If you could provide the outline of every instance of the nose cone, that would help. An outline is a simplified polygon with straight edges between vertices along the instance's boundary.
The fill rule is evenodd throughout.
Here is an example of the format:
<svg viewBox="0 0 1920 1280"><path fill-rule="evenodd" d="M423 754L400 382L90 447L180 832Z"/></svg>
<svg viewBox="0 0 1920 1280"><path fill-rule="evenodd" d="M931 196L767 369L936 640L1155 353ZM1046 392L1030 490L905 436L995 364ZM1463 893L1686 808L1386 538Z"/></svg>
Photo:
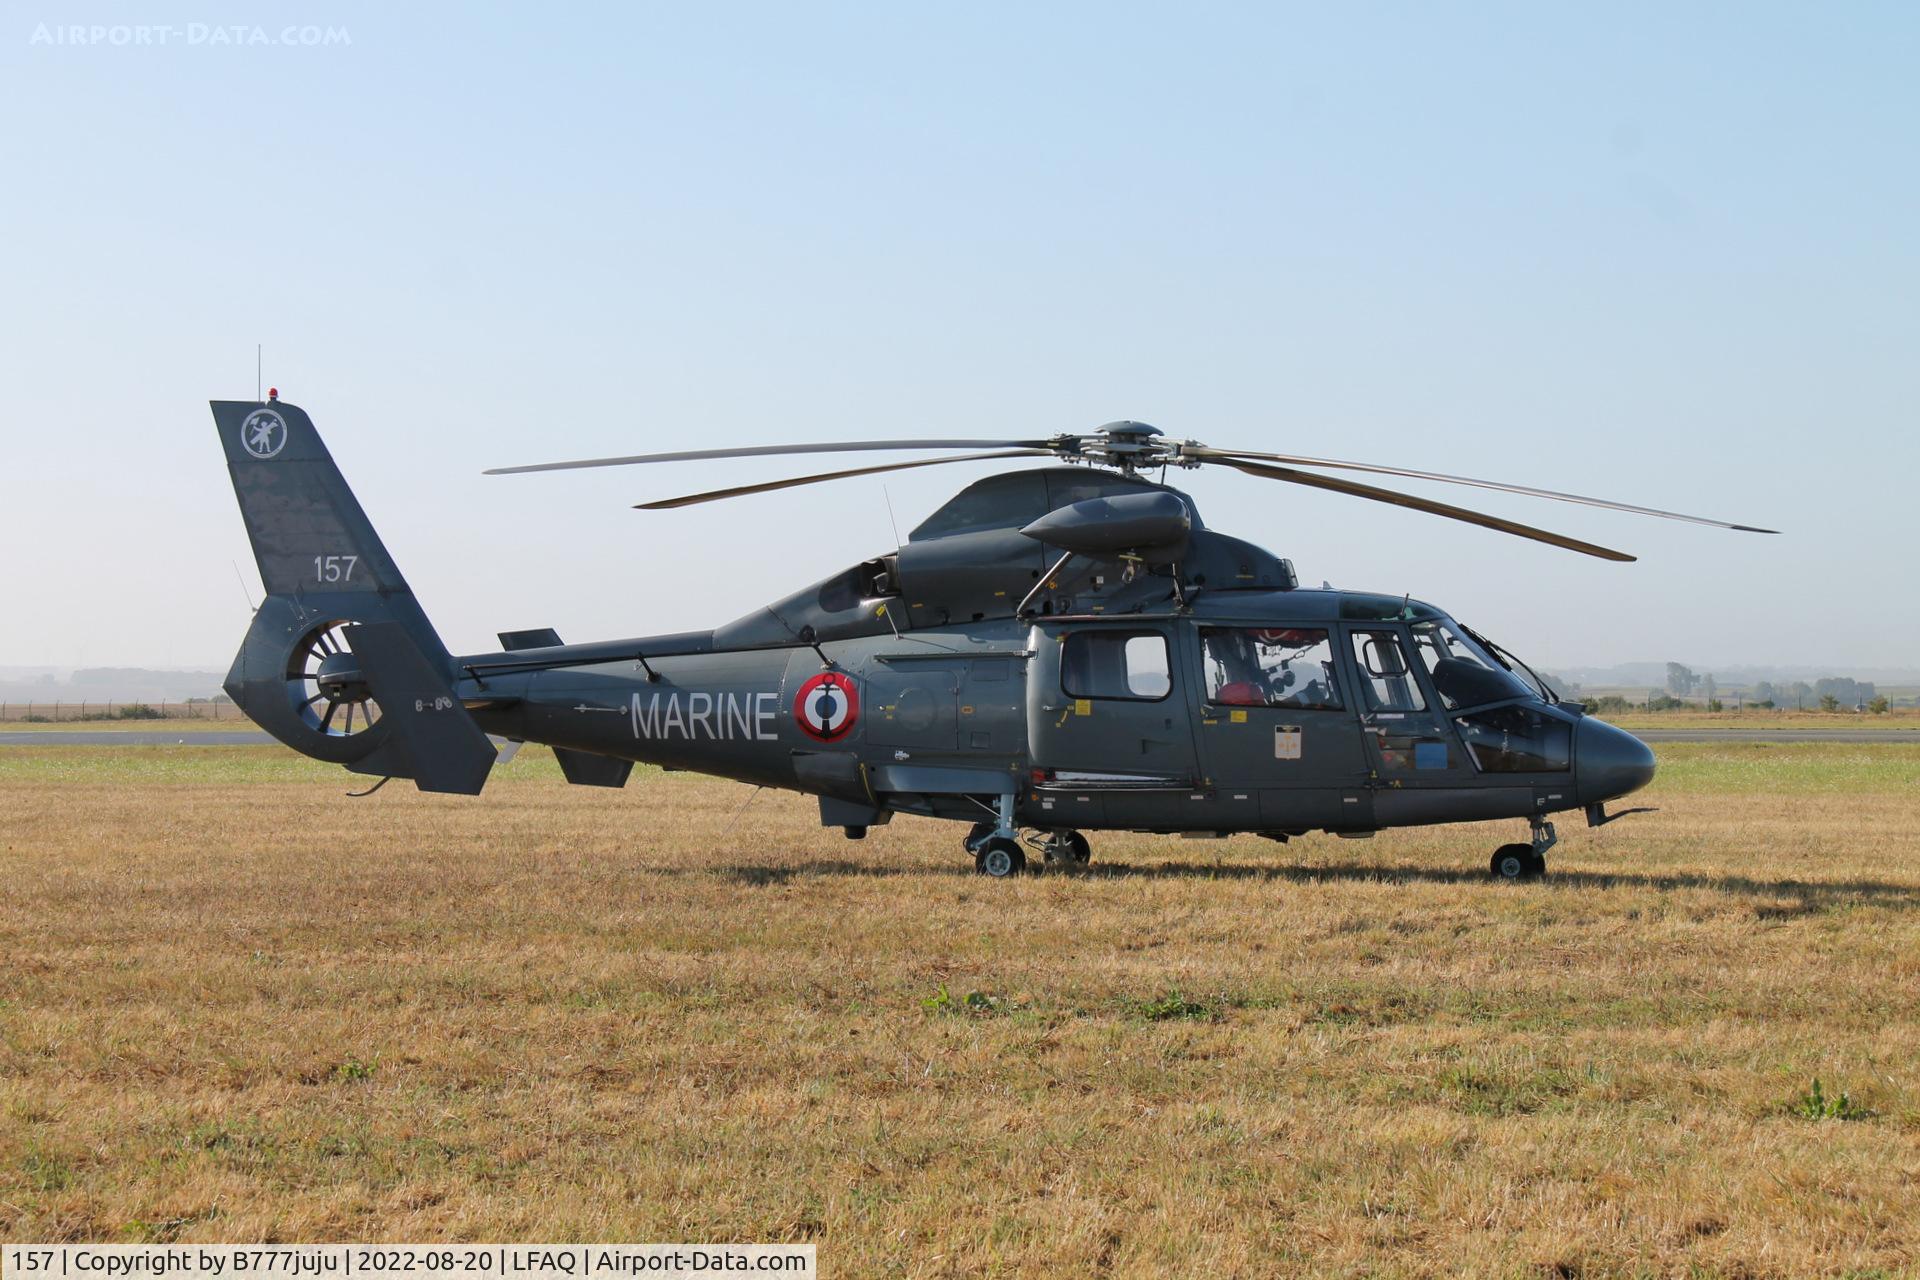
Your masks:
<svg viewBox="0 0 1920 1280"><path fill-rule="evenodd" d="M1646 785L1654 777L1655 763L1650 748L1630 733L1591 717L1583 717L1577 726L1575 761L1577 795L1582 804L1590 804L1626 795Z"/></svg>

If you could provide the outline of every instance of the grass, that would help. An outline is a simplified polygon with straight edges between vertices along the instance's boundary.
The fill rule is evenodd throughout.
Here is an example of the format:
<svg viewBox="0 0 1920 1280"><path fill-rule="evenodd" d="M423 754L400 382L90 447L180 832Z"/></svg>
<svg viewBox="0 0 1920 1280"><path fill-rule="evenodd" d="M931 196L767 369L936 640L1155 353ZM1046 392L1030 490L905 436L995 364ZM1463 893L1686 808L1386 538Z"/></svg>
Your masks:
<svg viewBox="0 0 1920 1280"><path fill-rule="evenodd" d="M1155 999L1123 1001L1123 1005L1131 1016L1149 1022L1180 1020L1211 1022L1221 1019L1222 1010L1218 1002L1186 999L1177 989Z"/></svg>
<svg viewBox="0 0 1920 1280"><path fill-rule="evenodd" d="M1819 1078L1815 1077L1809 1090L1794 1100L1789 1107L1790 1112L1804 1119L1819 1121L1833 1120L1848 1121L1870 1119L1875 1113L1857 1104L1846 1091L1833 1096L1826 1093Z"/></svg>
<svg viewBox="0 0 1920 1280"><path fill-rule="evenodd" d="M902 818L858 844L818 827L808 802L685 775L639 771L625 792L564 787L548 754L526 749L477 800L419 795L399 785L354 801L359 779L272 748L4 747L0 761L0 1237L13 1240L502 1239L814 1240L833 1275L1905 1275L1920 1264L1920 750L1901 745L1670 744L1646 801L1662 809L1593 831L1567 820L1545 883L1490 885L1485 856L1516 824L1387 833L1371 841L1192 842L1097 834L1086 874L983 882L958 852L959 829Z"/></svg>
<svg viewBox="0 0 1920 1280"><path fill-rule="evenodd" d="M964 996L956 997L942 983L934 995L923 1000L921 1005L928 1013L957 1016L969 1015L990 1016L1014 1012L1015 1006L1004 998L978 991L969 991Z"/></svg>

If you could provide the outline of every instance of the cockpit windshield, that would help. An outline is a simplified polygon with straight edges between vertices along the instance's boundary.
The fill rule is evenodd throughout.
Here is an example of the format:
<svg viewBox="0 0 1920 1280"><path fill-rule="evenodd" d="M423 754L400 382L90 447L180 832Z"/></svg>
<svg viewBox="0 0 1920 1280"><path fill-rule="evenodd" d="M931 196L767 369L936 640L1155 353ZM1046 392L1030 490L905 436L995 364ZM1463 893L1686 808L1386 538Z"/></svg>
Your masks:
<svg viewBox="0 0 1920 1280"><path fill-rule="evenodd" d="M1469 632L1449 620L1415 621L1411 627L1416 649L1444 706L1450 710L1515 698L1536 697L1553 702L1551 694L1527 680Z"/></svg>
<svg viewBox="0 0 1920 1280"><path fill-rule="evenodd" d="M1461 625L1459 629L1518 679L1522 680L1535 695L1549 703L1558 704L1563 701L1561 692L1525 662L1510 651L1470 628Z"/></svg>

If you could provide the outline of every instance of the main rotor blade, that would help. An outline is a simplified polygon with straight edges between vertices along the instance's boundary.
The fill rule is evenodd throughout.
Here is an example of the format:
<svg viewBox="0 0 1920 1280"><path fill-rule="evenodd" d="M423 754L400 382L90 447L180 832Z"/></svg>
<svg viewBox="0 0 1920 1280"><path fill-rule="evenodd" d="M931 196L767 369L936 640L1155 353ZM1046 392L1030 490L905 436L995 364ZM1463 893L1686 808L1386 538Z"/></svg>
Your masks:
<svg viewBox="0 0 1920 1280"><path fill-rule="evenodd" d="M656 463L816 453L948 448L987 449L1009 448L1050 450L1054 442L1050 440L925 439L854 441L711 449L574 460L488 469L482 474L499 475Z"/></svg>
<svg viewBox="0 0 1920 1280"><path fill-rule="evenodd" d="M1507 533L1612 561L1631 562L1637 558L1628 554L1482 513L1352 481L1227 457L1214 457L1206 460L1235 468L1251 475L1319 488L1417 510Z"/></svg>
<svg viewBox="0 0 1920 1280"><path fill-rule="evenodd" d="M1196 447L1182 451L1187 455L1210 460L1249 459L1311 467L1350 470L1471 486L1491 490L1544 498L1740 531L1773 534L1779 531L1557 491L1453 475L1358 462L1248 451Z"/></svg>
<svg viewBox="0 0 1920 1280"><path fill-rule="evenodd" d="M1004 451L969 454L835 471L697 493L668 499L636 504L634 509L645 510L673 509L723 499L878 473L963 462L1043 456L1049 456L1049 451L1042 449L1019 449Z"/></svg>

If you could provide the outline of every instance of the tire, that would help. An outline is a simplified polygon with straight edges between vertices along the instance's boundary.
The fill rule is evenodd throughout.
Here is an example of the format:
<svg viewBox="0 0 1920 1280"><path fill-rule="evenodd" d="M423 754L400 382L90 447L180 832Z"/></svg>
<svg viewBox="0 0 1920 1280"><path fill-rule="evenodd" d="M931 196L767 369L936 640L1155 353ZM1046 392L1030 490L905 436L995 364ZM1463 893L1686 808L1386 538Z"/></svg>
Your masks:
<svg viewBox="0 0 1920 1280"><path fill-rule="evenodd" d="M1090 847L1085 836L1076 831L1055 831L1045 838L1043 846L1047 866L1072 871L1084 867L1090 859Z"/></svg>
<svg viewBox="0 0 1920 1280"><path fill-rule="evenodd" d="M1017 841L1004 837L996 837L988 840L980 847L975 857L977 873L993 878L1006 879L1019 875L1025 870L1026 862L1024 851Z"/></svg>
<svg viewBox="0 0 1920 1280"><path fill-rule="evenodd" d="M1535 852L1531 845L1516 843L1502 846L1494 852L1490 861L1490 872L1494 878L1505 881L1517 882L1535 879L1544 872L1544 858Z"/></svg>
<svg viewBox="0 0 1920 1280"><path fill-rule="evenodd" d="M996 824L988 822L978 822L973 824L964 840L964 847L970 852L977 852L982 841L996 830Z"/></svg>
<svg viewBox="0 0 1920 1280"><path fill-rule="evenodd" d="M1086 837L1080 831L1070 831L1066 837L1068 850L1075 865L1084 866L1089 863L1091 854L1090 845Z"/></svg>

